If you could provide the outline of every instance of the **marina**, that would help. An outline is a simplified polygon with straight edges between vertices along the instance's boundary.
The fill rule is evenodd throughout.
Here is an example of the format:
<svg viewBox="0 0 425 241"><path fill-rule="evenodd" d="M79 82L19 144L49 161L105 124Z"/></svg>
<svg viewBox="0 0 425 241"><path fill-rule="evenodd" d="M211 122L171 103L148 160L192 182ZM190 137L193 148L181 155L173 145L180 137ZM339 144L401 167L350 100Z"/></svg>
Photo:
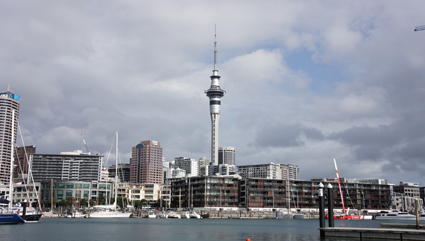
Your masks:
<svg viewBox="0 0 425 241"><path fill-rule="evenodd" d="M0 232L2 236L2 241L40 240L118 240L163 240L186 241L204 240L208 241L217 240L245 240L249 237L252 241L263 240L295 240L299 241L320 240L360 240L351 238L331 237L320 238L317 219L306 220L266 219L171 219L124 218L92 219L83 218L79 219L57 218L42 218L38 224L11 225L0 225ZM379 220L335 220L335 228L379 228L381 223ZM412 224L412 221L386 221L386 223L397 223Z"/></svg>

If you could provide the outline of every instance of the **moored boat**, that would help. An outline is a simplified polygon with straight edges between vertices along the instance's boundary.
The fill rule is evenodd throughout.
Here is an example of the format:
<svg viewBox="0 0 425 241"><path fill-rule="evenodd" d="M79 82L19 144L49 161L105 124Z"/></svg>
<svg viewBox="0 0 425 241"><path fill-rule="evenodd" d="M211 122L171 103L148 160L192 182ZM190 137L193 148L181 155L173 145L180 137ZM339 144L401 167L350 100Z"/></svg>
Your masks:
<svg viewBox="0 0 425 241"><path fill-rule="evenodd" d="M190 219L190 215L188 211L185 212L184 211L181 215L181 218L184 219Z"/></svg>
<svg viewBox="0 0 425 241"><path fill-rule="evenodd" d="M159 218L163 218L167 219L168 218L168 214L166 212L162 212L159 214Z"/></svg>
<svg viewBox="0 0 425 241"><path fill-rule="evenodd" d="M180 219L181 217L181 215L171 211L171 212L168 213L168 218L175 218Z"/></svg>
<svg viewBox="0 0 425 241"><path fill-rule="evenodd" d="M190 216L190 218L200 219L202 217L194 211L192 211L189 216Z"/></svg>
<svg viewBox="0 0 425 241"><path fill-rule="evenodd" d="M156 218L156 214L152 211L149 211L147 215L146 214L146 218Z"/></svg>
<svg viewBox="0 0 425 241"><path fill-rule="evenodd" d="M408 213L406 212L402 212L398 210L391 210L389 211L383 211L379 212L375 218L375 219L380 220L394 220L392 219L399 220L416 220L416 216Z"/></svg>

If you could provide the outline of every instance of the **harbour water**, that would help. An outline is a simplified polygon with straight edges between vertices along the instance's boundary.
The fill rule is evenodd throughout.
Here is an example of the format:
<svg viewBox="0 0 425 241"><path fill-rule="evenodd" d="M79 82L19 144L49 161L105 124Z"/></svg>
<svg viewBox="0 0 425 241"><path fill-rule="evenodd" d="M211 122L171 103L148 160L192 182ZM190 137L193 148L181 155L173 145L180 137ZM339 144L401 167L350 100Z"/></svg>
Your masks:
<svg viewBox="0 0 425 241"><path fill-rule="evenodd" d="M318 228L320 220L287 220L265 219L157 219L132 218L112 219L90 219L42 218L40 222L35 224L5 225L0 225L0 241L22 241L26 240L37 241L57 240L66 241L100 240L105 241L113 240L124 241L139 240L143 241L160 240L184 241L217 240L223 241L230 240L245 240L249 237L252 241L267 240L294 240L301 241L320 240ZM380 227L381 220L335 220L335 226L344 227ZM344 239L326 238L325 240L331 241ZM396 221L398 223L407 223L400 221ZM388 223L394 221L384 221Z"/></svg>

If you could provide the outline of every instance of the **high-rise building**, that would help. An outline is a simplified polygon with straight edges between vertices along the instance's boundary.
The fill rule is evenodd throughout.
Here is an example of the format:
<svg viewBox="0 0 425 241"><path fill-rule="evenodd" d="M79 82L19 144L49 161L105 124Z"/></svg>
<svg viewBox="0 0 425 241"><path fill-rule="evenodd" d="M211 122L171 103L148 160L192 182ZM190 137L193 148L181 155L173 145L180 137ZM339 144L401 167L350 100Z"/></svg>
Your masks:
<svg viewBox="0 0 425 241"><path fill-rule="evenodd" d="M113 180L115 179L115 176L117 176L120 183L121 182L129 182L130 180L130 171L131 165L126 163L122 163L117 165L119 166L117 168L115 164L113 165L108 167L108 177ZM116 175L116 170L118 170L118 174Z"/></svg>
<svg viewBox="0 0 425 241"><path fill-rule="evenodd" d="M235 165L235 148L233 147L219 147L218 152L218 164L222 164Z"/></svg>
<svg viewBox="0 0 425 241"><path fill-rule="evenodd" d="M26 146L24 147L18 147L17 150L17 154L15 158L14 157L16 166L14 168L13 178L17 178L19 174L28 174L28 155L31 154L35 154L36 152L36 146Z"/></svg>
<svg viewBox="0 0 425 241"><path fill-rule="evenodd" d="M56 180L83 181L99 181L101 177L101 164L103 160L103 156L99 155L89 155L83 154L81 150L79 150L72 152L62 152L59 154L29 154L29 160L31 164L32 175L35 182L39 182L53 179Z"/></svg>
<svg viewBox="0 0 425 241"><path fill-rule="evenodd" d="M9 90L3 93L0 93L0 183L9 184L10 178L11 165L12 143L12 138L14 146L16 142L16 138L18 122L20 100L20 96L12 93Z"/></svg>
<svg viewBox="0 0 425 241"><path fill-rule="evenodd" d="M212 128L211 129L211 165L218 165L218 133L219 121L220 113L221 99L224 95L225 91L221 89L219 84L220 76L218 75L218 71L216 67L216 58L217 54L216 43L217 43L215 39L214 46L214 68L212 76L210 76L211 80L211 85L209 89L204 91L209 98L210 102L210 112Z"/></svg>
<svg viewBox="0 0 425 241"><path fill-rule="evenodd" d="M198 165L198 161L195 160L195 159L184 157L176 157L175 160L175 167L177 167L186 171L186 175L191 176L198 176L198 169L199 171Z"/></svg>
<svg viewBox="0 0 425 241"><path fill-rule="evenodd" d="M143 141L134 147L132 147L132 152L130 172L130 182L135 183L151 183L162 184L163 180L163 150L158 141L147 140L149 141Z"/></svg>
<svg viewBox="0 0 425 241"><path fill-rule="evenodd" d="M299 168L297 165L289 164L280 164L281 166L281 175L282 179L297 180L299 180Z"/></svg>

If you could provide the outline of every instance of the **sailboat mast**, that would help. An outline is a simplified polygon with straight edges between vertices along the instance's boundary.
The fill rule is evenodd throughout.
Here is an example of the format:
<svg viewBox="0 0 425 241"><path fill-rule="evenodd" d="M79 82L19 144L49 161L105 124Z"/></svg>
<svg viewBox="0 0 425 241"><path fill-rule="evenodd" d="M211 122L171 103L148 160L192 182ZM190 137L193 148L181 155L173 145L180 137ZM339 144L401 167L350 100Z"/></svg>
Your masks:
<svg viewBox="0 0 425 241"><path fill-rule="evenodd" d="M14 120L15 111L16 110L12 109L12 124L11 128L12 128L11 134L12 132L11 145L11 158L10 169L10 173L9 192L9 206L8 206L11 210L12 206L13 190L13 176L14 158L14 125L15 127Z"/></svg>
<svg viewBox="0 0 425 241"><path fill-rule="evenodd" d="M117 192L118 178L117 174L118 166L117 168L118 164L118 155L119 157L118 152L118 132L116 132L116 162L115 179L115 194L114 209L116 212L117 198Z"/></svg>
<svg viewBox="0 0 425 241"><path fill-rule="evenodd" d="M340 180L339 178L339 174L337 168L337 166L335 158L334 157L334 162L336 173L338 184L340 195L342 205L343 209L344 216L345 214L346 216L344 202L343 198L343 194L341 190Z"/></svg>

